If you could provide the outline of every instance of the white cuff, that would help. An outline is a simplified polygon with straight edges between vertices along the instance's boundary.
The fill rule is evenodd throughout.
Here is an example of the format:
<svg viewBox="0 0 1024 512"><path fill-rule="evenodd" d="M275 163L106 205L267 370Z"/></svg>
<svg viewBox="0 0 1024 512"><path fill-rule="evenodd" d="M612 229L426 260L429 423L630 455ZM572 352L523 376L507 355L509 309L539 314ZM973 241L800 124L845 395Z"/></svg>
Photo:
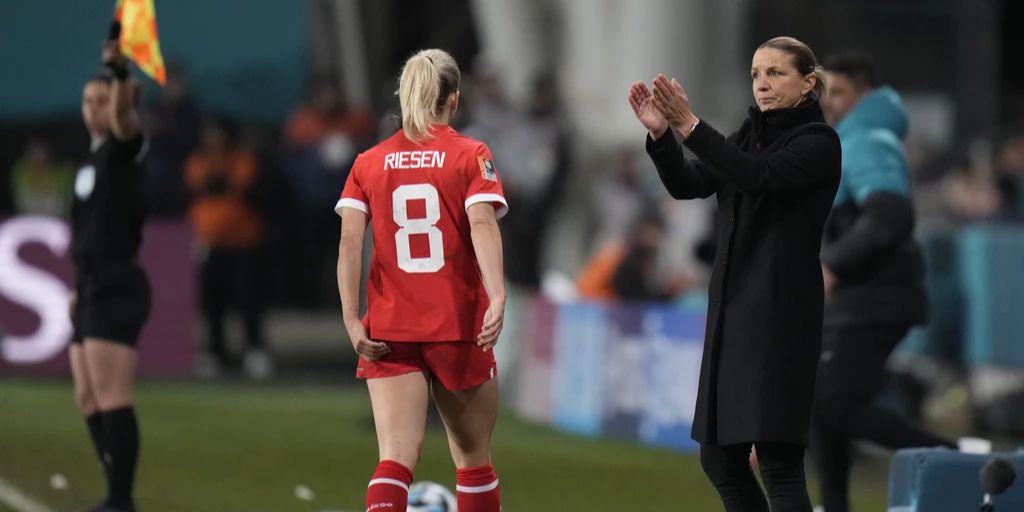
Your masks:
<svg viewBox="0 0 1024 512"><path fill-rule="evenodd" d="M467 198L465 202L465 208L468 209L471 205L484 202L501 204L496 209L496 217L499 219L505 216L509 209L508 205L504 197L498 194L490 193L482 193L480 194L475 194Z"/></svg>
<svg viewBox="0 0 1024 512"><path fill-rule="evenodd" d="M368 216L370 215L369 207L365 202L352 198L341 198L336 204L334 210L340 217L341 213L341 209L345 207L357 209Z"/></svg>

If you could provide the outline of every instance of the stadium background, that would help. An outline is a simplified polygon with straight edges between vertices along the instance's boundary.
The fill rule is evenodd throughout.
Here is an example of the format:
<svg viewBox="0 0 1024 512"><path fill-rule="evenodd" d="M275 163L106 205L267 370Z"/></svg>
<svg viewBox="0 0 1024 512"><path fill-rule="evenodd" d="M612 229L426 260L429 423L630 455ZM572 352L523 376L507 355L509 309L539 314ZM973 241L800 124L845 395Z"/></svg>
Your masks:
<svg viewBox="0 0 1024 512"><path fill-rule="evenodd" d="M139 401L145 436L138 499L146 510L357 510L375 451L366 393L351 377L355 360L341 326L334 276L338 226L332 208L354 153L395 130L395 75L405 57L422 47L450 49L464 69L464 100L457 127L489 142L515 212L502 225L513 293L499 355L506 408L496 435L495 459L501 472L507 510L713 510L716 496L700 472L687 436L700 350L706 265L701 246L713 218L707 202L668 202L642 152L642 135L624 101L627 83L662 72L682 79L700 115L718 126L736 126L750 93L745 71L752 49L770 36L787 33L808 42L819 55L856 47L873 54L881 79L903 93L912 119L909 139L919 235L928 253L933 323L913 333L893 361L894 379L885 402L952 435L980 434L1010 449L1024 436L1024 351L1021 340L1024 269L1024 70L1015 62L1024 10L1016 1L613 0L445 1L320 0L304 2L157 1L160 36L172 83L163 90L145 81L143 119L153 139L147 178L152 216L142 254L156 292L156 309L141 346L143 382ZM99 44L110 18L110 3L10 0L0 16L0 61L6 71L0 98L0 494L15 489L54 510L74 510L99 493L99 478L73 405L64 354L68 332L64 294L72 280L64 221L71 174L87 152L88 141L77 111L81 85L97 69ZM264 243L250 249L254 264L241 277L259 288L228 287L264 298L264 335L275 371L252 373L241 367L211 373L198 294L205 248L194 236L185 167L191 154L207 150L207 133L216 126L235 137L236 150L259 163L250 212L263 225ZM627 242L636 219L653 206L665 224L658 262L643 270L667 286L668 302L588 301L586 271ZM888 457L866 445L855 479L855 503L867 511L884 508ZM416 477L452 484L444 441L435 424ZM240 351L245 335L239 320L231 318L228 338Z"/></svg>

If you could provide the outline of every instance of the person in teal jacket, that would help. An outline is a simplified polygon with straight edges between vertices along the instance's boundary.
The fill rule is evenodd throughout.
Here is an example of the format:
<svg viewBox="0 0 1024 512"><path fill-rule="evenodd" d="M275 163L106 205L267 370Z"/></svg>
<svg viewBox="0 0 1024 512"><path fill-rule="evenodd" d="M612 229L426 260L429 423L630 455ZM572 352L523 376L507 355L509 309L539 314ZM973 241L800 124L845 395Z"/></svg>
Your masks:
<svg viewBox="0 0 1024 512"><path fill-rule="evenodd" d="M894 449L906 447L954 446L949 442L921 430L900 416L875 404L885 382L885 368L888 357L911 327L927 321L927 304L924 283L924 262L920 247L913 238L914 216L909 193L909 174L903 143L908 127L906 109L894 88L876 85L870 60L862 54L833 55L823 63L829 74L829 88L822 103L826 118L835 128L842 144L842 176L823 238L821 257L826 293L822 352L817 384L812 445L821 477L821 493L825 512L846 512L849 508L847 489L851 464L850 444L852 440L863 439Z"/></svg>

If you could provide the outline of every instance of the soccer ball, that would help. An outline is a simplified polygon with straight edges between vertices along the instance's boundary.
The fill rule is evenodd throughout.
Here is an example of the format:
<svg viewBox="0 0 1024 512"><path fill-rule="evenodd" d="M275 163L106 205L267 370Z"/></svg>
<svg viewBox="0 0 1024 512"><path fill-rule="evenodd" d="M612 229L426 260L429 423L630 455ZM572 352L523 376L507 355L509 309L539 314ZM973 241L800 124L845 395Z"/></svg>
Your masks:
<svg viewBox="0 0 1024 512"><path fill-rule="evenodd" d="M411 486L408 497L408 512L457 512L456 498L449 489L442 485L432 482L418 482Z"/></svg>

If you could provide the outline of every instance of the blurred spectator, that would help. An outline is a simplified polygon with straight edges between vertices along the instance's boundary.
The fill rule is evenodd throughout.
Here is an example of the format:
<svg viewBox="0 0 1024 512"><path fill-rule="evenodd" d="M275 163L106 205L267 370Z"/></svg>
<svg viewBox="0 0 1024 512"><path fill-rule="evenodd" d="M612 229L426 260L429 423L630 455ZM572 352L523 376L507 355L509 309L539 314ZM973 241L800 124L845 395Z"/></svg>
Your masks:
<svg viewBox="0 0 1024 512"><path fill-rule="evenodd" d="M201 300L207 324L210 350L217 364L216 369L233 366L235 359L227 348L225 336L225 317L229 307L234 306L240 309L244 325L246 348L244 355L244 369L249 376L257 379L268 377L272 372L272 364L263 346L263 300L261 284L264 279L262 264L263 223L254 201L259 170L256 157L250 150L236 146L236 128L230 123L220 120L209 120L204 123L199 148L189 156L185 164L185 181L190 194L189 214L198 237L205 249L200 274Z"/></svg>
<svg viewBox="0 0 1024 512"><path fill-rule="evenodd" d="M307 102L296 108L289 116L285 129L285 144L292 148L318 148L331 137L341 136L347 138L354 143L366 144L372 136L372 118L369 113L358 109L350 108L343 103L334 85L326 80L320 80L315 85Z"/></svg>
<svg viewBox="0 0 1024 512"><path fill-rule="evenodd" d="M544 75L535 79L526 112L515 111L508 103L497 76L484 73L476 79L475 96L470 114L470 122L464 131L468 136L482 140L489 145L502 178L505 193L511 208L501 225L504 242L507 277L511 283L530 289L537 289L540 285L542 249L553 208L559 199L570 167L569 157L571 153L569 134L559 107L557 84L552 76Z"/></svg>
<svg viewBox="0 0 1024 512"><path fill-rule="evenodd" d="M995 159L996 183L999 194L1004 218L1018 220L1024 218L1024 169L1024 135L1017 135L1008 139L1001 147Z"/></svg>
<svg viewBox="0 0 1024 512"><path fill-rule="evenodd" d="M55 161L48 145L41 140L33 139L28 142L23 157L14 164L11 175L14 206L16 213L46 215L62 217L67 216L71 195L72 168L67 162Z"/></svg>
<svg viewBox="0 0 1024 512"><path fill-rule="evenodd" d="M337 217L333 209L342 189L350 167L359 152L373 143L373 119L369 113L346 106L331 83L327 81L320 81L315 84L309 100L291 113L284 130L285 155L283 164L285 176L296 195L297 220L298 278L306 305L324 305L326 297L336 297L333 262L339 237Z"/></svg>
<svg viewBox="0 0 1024 512"><path fill-rule="evenodd" d="M201 113L192 97L188 78L181 66L173 65L168 68L166 85L160 89L155 101L148 104L143 111L145 130L150 140L150 148L146 159L147 179L147 203L151 214L180 216L184 213L187 201L187 195L182 178L182 167L186 158L198 144L201 125Z"/></svg>
<svg viewBox="0 0 1024 512"><path fill-rule="evenodd" d="M966 222L992 220L998 215L1002 207L1002 203L991 158L991 149L988 141L976 141L969 149L968 158L960 166L956 167L944 181L944 191L949 209L957 220Z"/></svg>
<svg viewBox="0 0 1024 512"><path fill-rule="evenodd" d="M666 228L664 219L656 209L648 209L633 223L632 228L617 238L609 241L595 254L578 275L577 284L580 297L584 299L619 299L627 301L667 301L679 295L692 281L691 277L680 273L667 280L662 279L659 271L659 261L666 242Z"/></svg>
<svg viewBox="0 0 1024 512"><path fill-rule="evenodd" d="M592 247L601 248L610 242L623 236L629 229L633 220L637 218L646 202L640 183L641 179L638 169L635 150L623 148L612 157L612 169L601 177L592 190L591 207L595 231Z"/></svg>

